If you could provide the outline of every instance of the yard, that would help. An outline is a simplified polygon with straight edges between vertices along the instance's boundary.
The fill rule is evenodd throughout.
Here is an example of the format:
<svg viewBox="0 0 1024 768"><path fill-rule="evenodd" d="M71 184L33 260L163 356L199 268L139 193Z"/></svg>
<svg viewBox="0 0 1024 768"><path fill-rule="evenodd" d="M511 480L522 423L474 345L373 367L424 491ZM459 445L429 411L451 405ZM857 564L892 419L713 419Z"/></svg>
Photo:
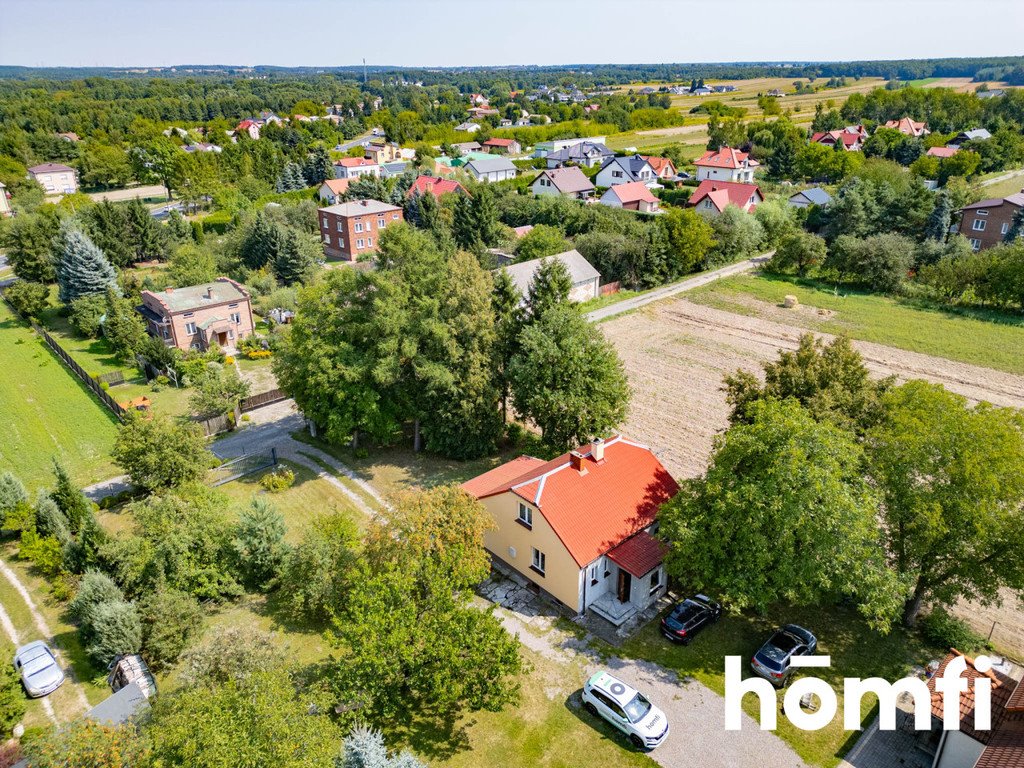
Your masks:
<svg viewBox="0 0 1024 768"><path fill-rule="evenodd" d="M27 487L34 490L48 485L52 479L51 457L56 456L63 461L77 482L86 485L119 474L109 457L116 429L116 418L96 401L88 390L20 319L16 317L5 303L0 303L0 395L7 433L0 445L0 470L9 470L18 475Z"/></svg>

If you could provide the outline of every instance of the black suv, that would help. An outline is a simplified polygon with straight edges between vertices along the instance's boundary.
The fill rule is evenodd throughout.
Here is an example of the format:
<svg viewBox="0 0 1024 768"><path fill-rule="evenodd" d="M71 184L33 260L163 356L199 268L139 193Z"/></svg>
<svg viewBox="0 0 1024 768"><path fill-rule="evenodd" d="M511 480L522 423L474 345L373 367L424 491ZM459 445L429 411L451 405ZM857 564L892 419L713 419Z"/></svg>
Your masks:
<svg viewBox="0 0 1024 768"><path fill-rule="evenodd" d="M720 604L701 594L697 594L693 597L685 599L674 607L661 621L661 632L671 641L685 644L689 644L695 634L705 627L717 621L721 617L722 609Z"/></svg>
<svg viewBox="0 0 1024 768"><path fill-rule="evenodd" d="M756 653L751 660L751 667L756 674L767 679L778 688L784 687L793 671L790 661L795 656L813 655L817 647L817 639L810 631L797 625L790 624L778 629L773 635Z"/></svg>

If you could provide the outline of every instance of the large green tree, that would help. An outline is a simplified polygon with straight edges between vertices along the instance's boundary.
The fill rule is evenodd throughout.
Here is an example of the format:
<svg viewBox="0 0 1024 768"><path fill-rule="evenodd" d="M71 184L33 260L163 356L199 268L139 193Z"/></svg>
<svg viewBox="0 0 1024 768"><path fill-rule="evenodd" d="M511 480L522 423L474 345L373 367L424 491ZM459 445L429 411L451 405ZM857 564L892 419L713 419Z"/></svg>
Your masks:
<svg viewBox="0 0 1024 768"><path fill-rule="evenodd" d="M74 224L66 223L62 226L58 241L55 270L59 291L59 299L67 305L80 297L92 294L103 294L108 287L117 288L116 272L99 248L79 229Z"/></svg>
<svg viewBox="0 0 1024 768"><path fill-rule="evenodd" d="M165 416L158 415L148 419L134 411L127 414L125 422L120 426L112 453L113 459L128 475L132 483L147 491L152 491L174 487L201 479L213 463L213 456L207 449L202 433L195 425L178 423Z"/></svg>

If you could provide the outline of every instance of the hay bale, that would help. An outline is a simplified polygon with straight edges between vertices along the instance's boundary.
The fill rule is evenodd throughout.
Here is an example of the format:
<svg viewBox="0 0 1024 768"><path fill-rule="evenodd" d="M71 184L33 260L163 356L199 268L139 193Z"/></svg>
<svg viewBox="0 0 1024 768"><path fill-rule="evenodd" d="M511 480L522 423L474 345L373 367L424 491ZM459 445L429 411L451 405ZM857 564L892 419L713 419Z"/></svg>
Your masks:
<svg viewBox="0 0 1024 768"><path fill-rule="evenodd" d="M785 295L783 305L786 308L795 308L799 307L799 301L797 297L793 295Z"/></svg>

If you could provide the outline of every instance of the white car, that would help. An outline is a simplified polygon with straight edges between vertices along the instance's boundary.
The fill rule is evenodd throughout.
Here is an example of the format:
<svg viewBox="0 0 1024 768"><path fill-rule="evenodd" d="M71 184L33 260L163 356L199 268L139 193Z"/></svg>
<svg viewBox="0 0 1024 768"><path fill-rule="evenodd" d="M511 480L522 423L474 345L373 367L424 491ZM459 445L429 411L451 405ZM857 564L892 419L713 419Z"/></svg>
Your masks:
<svg viewBox="0 0 1024 768"><path fill-rule="evenodd" d="M582 698L587 711L602 718L627 735L635 747L649 751L662 744L669 734L669 724L665 713L655 706L641 693L606 672L602 671L594 674L583 686Z"/></svg>
<svg viewBox="0 0 1024 768"><path fill-rule="evenodd" d="M43 641L35 641L17 649L13 660L14 666L20 675L25 689L29 696L33 698L45 696L53 692L64 682L65 676L53 653Z"/></svg>

